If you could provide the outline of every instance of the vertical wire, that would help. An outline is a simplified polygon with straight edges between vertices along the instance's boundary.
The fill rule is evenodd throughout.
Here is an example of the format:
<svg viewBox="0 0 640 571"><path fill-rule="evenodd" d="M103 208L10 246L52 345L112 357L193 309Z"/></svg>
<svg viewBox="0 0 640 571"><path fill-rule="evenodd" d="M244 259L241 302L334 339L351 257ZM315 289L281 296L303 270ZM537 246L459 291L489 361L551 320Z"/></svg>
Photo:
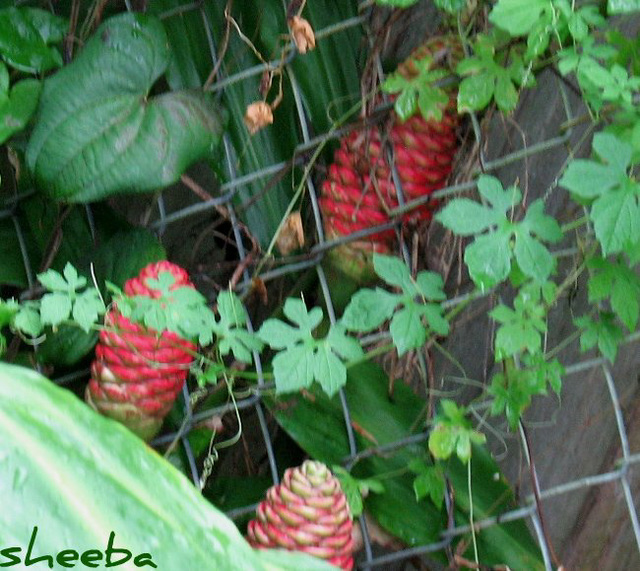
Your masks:
<svg viewBox="0 0 640 571"><path fill-rule="evenodd" d="M299 122L304 143L308 143L310 139L310 133L296 78L292 68L288 64L287 69L287 75L290 81ZM349 407L345 391L342 386L338 391L349 448L350 457L355 456L358 451ZM321 246L324 242L324 235L322 221L315 187L310 175L305 182L312 207L318 240ZM315 267L330 322L332 326L336 323L335 311L324 271L319 260ZM371 541L364 516L359 518L360 527L362 535L366 562L371 561L373 557Z"/></svg>
<svg viewBox="0 0 640 571"><path fill-rule="evenodd" d="M615 385L608 362L604 361L602 367L614 410L617 428L621 444L623 459L621 482L637 547L640 552L640 527L638 517L629 483L627 478L630 459L630 448L622 410Z"/></svg>
<svg viewBox="0 0 640 571"><path fill-rule="evenodd" d="M277 465L262 402L258 401L254 406L264 441L267 457L272 479L275 484L279 483L279 477ZM245 261L246 255L241 232L238 225L235 210L230 198L227 207L235 240L237 245L240 262ZM223 139L227 171L231 181L238 177L235 167L233 148L226 132ZM200 7L200 11L206 32L212 63L215 67L218 62L214 41L208 16L204 7ZM252 353L256 369L258 386L264 386L264 380L261 359L259 354L255 349ZM253 324L247 314L246 324L249 332L254 332ZM243 272L244 280L249 282L251 278L246 267ZM219 73L222 78L223 73L221 67Z"/></svg>

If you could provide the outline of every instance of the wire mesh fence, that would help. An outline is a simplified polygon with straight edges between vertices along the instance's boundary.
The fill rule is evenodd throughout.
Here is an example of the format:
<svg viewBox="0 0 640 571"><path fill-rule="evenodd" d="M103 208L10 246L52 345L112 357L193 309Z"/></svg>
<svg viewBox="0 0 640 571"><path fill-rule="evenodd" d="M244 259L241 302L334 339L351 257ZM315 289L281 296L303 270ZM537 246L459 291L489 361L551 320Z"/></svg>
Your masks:
<svg viewBox="0 0 640 571"><path fill-rule="evenodd" d="M522 520L528 522L536 537L547 569L554 568L553 547L548 544L543 522L554 517L554 499L578 492L585 492L607 486L616 486L626 505L627 520L624 526L632 531L636 550L640 551L640 526L634 498L634 470L640 459L640 454L633 451L622 403L627 401L629 383L624 379L614 380L615 371L605 358L586 358L565 363L565 385L579 383L586 373L595 374L608 396L606 417L614 419L619 451L615 458L590 474L566 473L562 481L549 485L529 456L530 446L524 430L519 433L520 446L533 477L531 491L521 495L519 508L474 522L477 531L511 521ZM220 418L235 411L241 417L250 413L256 418L259 436L263 443L271 481L278 483L280 468L272 442L273 427L263 397L274 388L264 377L262 356L255 351L253 356L257 375L257 385L246 394L222 405L206 409L193 409L198 397L196 387L183 388L183 414L179 430L161 435L151 444L159 448L178 445L183 449L194 485L201 489L214 468L218 452L211 453L204 460L193 453L188 436L195 426L212 418ZM162 194L155 196L155 211L147 226L161 239L172 225L184 226L201 214L218 215L219 207L224 207L238 254L237 266L243 270L235 289L240 294L248 292L255 276L256 260L247 260L246 237L237 213L238 195L246 184L267 181L288 166L281 162L247 173L237 173L237 151L226 134L223 140L226 181L211 192L212 198L172 210L167 205ZM564 129L547 130L545 137L527 146L525 136L504 146L507 150L492 158L486 153L489 141L485 119L470 115L471 132L476 144L479 168L484 173L495 173L511 165L527 169L527 161L538 155L552 152L565 165L587 138L580 133L578 145L573 147L575 110L565 83L556 77L548 79L561 98ZM295 276L310 269L316 272L326 312L332 324L336 322L336 314L322 260L325 253L339 245L366 237L393 227L401 237L400 223L389 223L369 228L343 238L329 240L325 237L311 163L302 161L304 192L310 208L314 240L301 257L260 270L260 279L268 285L285 276ZM375 552L364 517L359 519L364 547L357 561L360 569L380 568L445 549L457 538L469 534L471 526L451 523L437 542L380 554ZM295 149L295 157L304 157L330 140L336 140L349 130L348 126L315 135L308 121L295 73L290 64L298 55L291 45L284 60L285 79L294 98L297 123L301 136ZM388 444L362 450L358 449L348 401L342 389L339 395L344 417L344 427L349 445L349 453L342 462L348 468L366 456L391 453L405 446L427 443L428 431ZM12 220L20 248L30 292L36 289L35 270L30 259L26 235L16 211L21 202L29 198L29 193L6 200L0 218ZM460 180L424 198L406 201L399 197L399 205L390 212L390 217L395 220L428 200L441 199L476 189L474 180ZM253 66L227 77L220 72L209 90L221 94L232 85L256 79L270 66L283 65L280 60ZM195 2L161 14L162 19L178 18L185 12L199 12L207 32L209 55L212 68L218 64L218 50L207 12L201 2ZM370 2L362 2L359 16L315 31L317 41L354 28L367 28L371 7ZM479 295L462 292L444 302L445 307L450 308ZM88 376L88 371L80 370L54 380L63 385ZM253 513L257 505L247 505L229 511L228 516L236 519ZM535 191L547 198L553 193L561 173L560 169L549 186ZM429 369L420 353L417 371L425 380ZM627 336L625 342L637 351L640 333ZM362 338L363 345L379 343L382 334ZM402 240L400 255L410 263L410 249ZM558 258L574 255L574 251L555 251ZM87 222L92 228L92 211L90 205L86 209ZM247 327L252 332L260 325L248 320ZM380 103L381 111L390 107L389 101ZM399 177L395 172L396 187L401 188Z"/></svg>

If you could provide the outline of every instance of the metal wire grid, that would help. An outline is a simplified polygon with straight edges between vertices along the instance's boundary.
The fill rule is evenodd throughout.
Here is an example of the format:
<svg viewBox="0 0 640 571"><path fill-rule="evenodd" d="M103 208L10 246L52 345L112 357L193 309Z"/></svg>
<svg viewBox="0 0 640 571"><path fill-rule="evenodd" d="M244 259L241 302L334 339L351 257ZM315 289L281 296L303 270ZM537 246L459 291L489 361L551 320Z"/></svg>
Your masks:
<svg viewBox="0 0 640 571"><path fill-rule="evenodd" d="M498 524L519 520L528 520L532 525L547 569L552 569L552 560L543 529L535 495L541 500L617 482L622 489L637 547L640 552L640 526L630 486L629 474L634 465L640 462L640 454L632 454L618 394L608 362L602 358L582 360L566 367L565 382L572 376L593 369L600 369L611 399L622 453L614 470L573 480L547 489L540 488L535 478L535 493L524 498L522 507L473 523L476 532ZM257 376L257 387L251 396L231 403L195 413L191 405L191 396L187 387L183 387L184 419L180 431L158 437L152 444L160 447L177 440L184 449L194 485L201 487L203 476L187 437L192 428L206 419L231 412L251 409L257 414L273 483L279 483L278 470L262 400L263 391L273 389L273 383L265 382L260 354L253 352ZM265 179L285 168L285 163L274 164L241 176L236 172L235 150L226 134L223 140L228 180L220 186L218 197L167 214L162 196L157 199L158 219L149 225L161 238L167 226L223 205L227 208L241 263L247 257L232 199L244 185L257 180ZM324 235L316 191L311 177L307 176L304 184L311 204L318 243L309 250L307 259L266 271L260 275L264 282L310 268L315 268L324 298L325 307L331 323L335 323L336 317L325 275L320 262L324 253L337 245L362 238L397 225L390 223L360 231L348 237L327 241ZM359 519L364 542L364 554L357 563L362 570L379 567L444 549L457 537L468 534L471 530L470 525L452 526L442 532L440 541L375 557L365 520ZM512 152L492 161L486 159L483 153L483 140L478 119L472 114L473 131L480 148L480 161L483 172L490 172L545 151L565 145L571 137L570 129L558 136ZM358 451L353 431L348 404L343 389L339 394L350 451L342 463L348 468L369 455L392 452L406 446L426 442L429 432L408 437L393 443ZM345 133L346 127L311 138L295 74L289 64L297 54L291 46L286 63L286 73L294 97L302 140L296 148L296 156ZM30 196L30 192L5 201L5 208L0 211L0 221L10 219L13 223L20 248L30 291L34 290L35 282L24 233L16 211L20 201ZM449 186L427 197L405 202L400 195L399 205L389 213L395 219L432 198L442 198L476 188L473 181ZM163 18L170 18L186 11L199 11L207 33L212 64L216 66L217 58L211 24L202 3L197 2L163 14ZM361 16L316 31L317 40L366 24L370 1L361 3ZM258 65L228 77L220 77L210 90L221 92L230 85L262 74L265 65ZM227 512L230 517L237 518L253 512L256 504ZM86 370L55 379L60 385L87 375ZM572 118L571 110L563 85L559 82L568 123ZM445 307L451 307L468 300L472 293L444 301ZM239 291L247 290L251 282L251 275L245 267ZM640 343L640 331L626 337L626 343ZM371 335L362 340L365 345L380 341L380 335ZM91 208L86 206L87 221L93 232ZM408 260L407 246L402 242L402 255ZM396 188L401 189L399 178L393 168ZM252 331L254 326L249 319L246 326ZM523 449L528 449L522 432ZM422 362L422 375L427 375Z"/></svg>

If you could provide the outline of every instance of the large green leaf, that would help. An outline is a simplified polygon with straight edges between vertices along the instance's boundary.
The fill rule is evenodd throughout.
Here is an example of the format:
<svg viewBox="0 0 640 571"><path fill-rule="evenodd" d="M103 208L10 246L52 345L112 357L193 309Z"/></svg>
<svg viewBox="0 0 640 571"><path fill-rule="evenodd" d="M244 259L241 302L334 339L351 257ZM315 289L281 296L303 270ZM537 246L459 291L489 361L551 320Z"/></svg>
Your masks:
<svg viewBox="0 0 640 571"><path fill-rule="evenodd" d="M426 442L421 445L409 445L388 454L373 455L354 466L353 476L360 478L383 477L384 492L369 495L364 506L385 529L411 546L441 540L440 534L446 527L446 514L427 500L416 501L412 476L406 467L417 457L426 457ZM388 395L388 379L381 369L373 363L365 363L349 369L345 392L359 451L391 443L415 434L421 430L425 402L400 382L396 382L392 400ZM338 463L348 455L348 446L340 400L336 397L330 399L319 390L310 390L311 398L300 395L267 402L279 423L309 455L330 464ZM477 534L481 562L487 564L507 564L514 569L543 569L539 551L524 522L518 521L490 527ZM499 468L483 448L474 447L472 458L472 482L475 520L497 515L516 507L513 494L503 478L495 479L493 474L499 474ZM450 461L445 470L455 489L456 517L459 523L469 523L469 501L467 491L467 467L456 461Z"/></svg>
<svg viewBox="0 0 640 571"><path fill-rule="evenodd" d="M155 82L165 71L169 62L167 39L161 23L155 18L140 14L126 13L109 19L99 27L75 61L45 81L35 128L27 152L27 164L35 174L39 186L54 198L71 202L89 202L120 192L137 192L148 191L175 183L191 163L210 156L222 133L221 116L210 96L200 91L185 90L149 97L149 92Z"/></svg>
<svg viewBox="0 0 640 571"><path fill-rule="evenodd" d="M56 555L65 549L81 553L87 550L100 550L102 561L111 533L116 548L129 550L135 556L147 552L159 569L223 569L227 570L298 569L332 569L329 565L301 554L252 550L231 521L209 504L183 475L120 424L97 414L71 394L30 370L0 363L0 479L3 508L0 512L0 546L21 548L11 554L24 559L30 539L37 527L33 556ZM112 564L126 556L121 552L112 555Z"/></svg>

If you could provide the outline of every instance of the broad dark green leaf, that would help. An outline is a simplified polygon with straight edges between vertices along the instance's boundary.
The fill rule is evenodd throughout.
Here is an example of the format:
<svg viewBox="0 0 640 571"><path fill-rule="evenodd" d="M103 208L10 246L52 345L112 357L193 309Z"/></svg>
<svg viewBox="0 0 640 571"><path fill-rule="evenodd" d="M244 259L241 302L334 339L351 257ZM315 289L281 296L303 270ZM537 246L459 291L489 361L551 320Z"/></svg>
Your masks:
<svg viewBox="0 0 640 571"><path fill-rule="evenodd" d="M52 198L72 202L89 202L120 192L138 192L154 190L176 182L190 164L210 156L222 133L221 116L211 97L199 91L176 91L148 98L150 88L166 69L169 59L166 36L160 22L149 16L128 13L111 18L101 25L72 64L45 81L35 128L27 150L27 164L35 174L38 183Z"/></svg>
<svg viewBox="0 0 640 571"><path fill-rule="evenodd" d="M23 7L18 8L12 7L0 10L0 53L3 59L11 66L28 73L41 73L62 65L63 61L61 56L57 49L49 45L60 41L68 28L65 20L52 14L48 11L33 8Z"/></svg>
<svg viewBox="0 0 640 571"><path fill-rule="evenodd" d="M25 552L34 528L38 526L36 545L38 554L56 554L65 549L83 552L89 549L105 550L111 533L115 534L114 546L132 551L134 557L141 553L149 553L154 563L161 569L208 569L212 567L231 570L304 569L331 569L328 565L316 559L282 552L269 553L252 550L233 523L201 496L198 490L178 471L120 424L95 413L70 392L60 388L29 369L0 364L0 431L12 437L0 439L0 489L3 499L3 508L0 512L0 527L3 531L3 545L20 546ZM114 560L125 556L117 553Z"/></svg>
<svg viewBox="0 0 640 571"><path fill-rule="evenodd" d="M0 220L0 259L2 259L0 266L0 284L26 288L28 284L25 270L24 261L22 257L16 228L13 221L9 218Z"/></svg>

